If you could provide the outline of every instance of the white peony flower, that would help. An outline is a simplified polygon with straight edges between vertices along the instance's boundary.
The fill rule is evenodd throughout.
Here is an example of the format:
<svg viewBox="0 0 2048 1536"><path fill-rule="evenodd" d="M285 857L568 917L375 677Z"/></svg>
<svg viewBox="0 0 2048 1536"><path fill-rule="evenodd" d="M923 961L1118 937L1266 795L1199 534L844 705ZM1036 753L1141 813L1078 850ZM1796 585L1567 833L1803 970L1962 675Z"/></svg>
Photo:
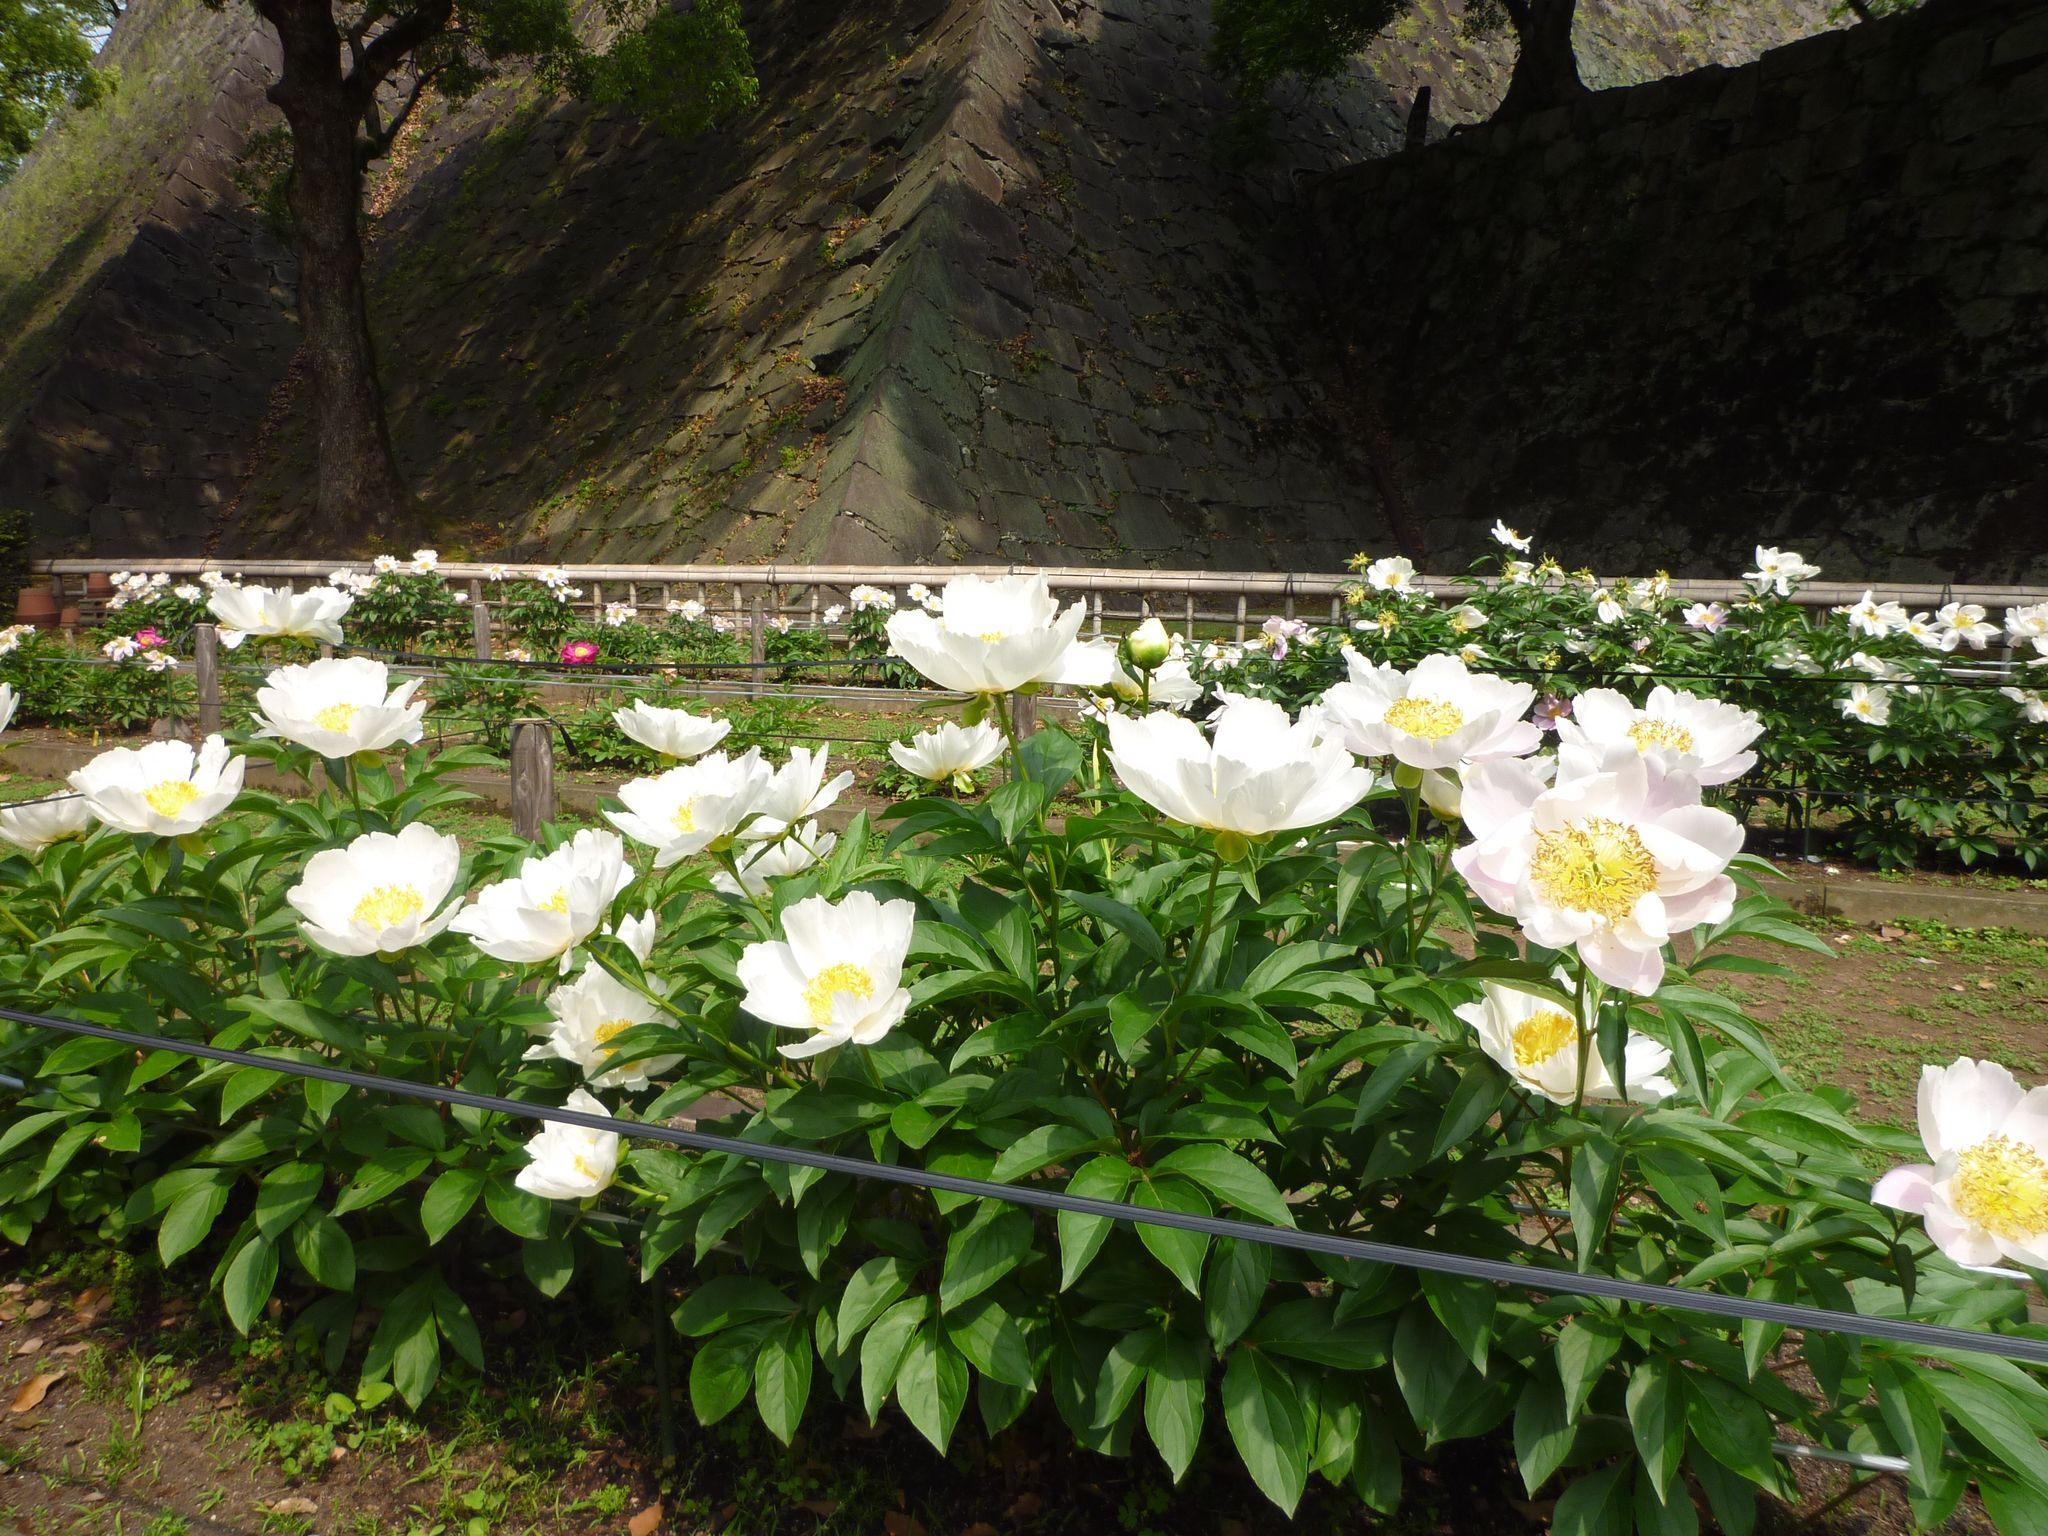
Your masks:
<svg viewBox="0 0 2048 1536"><path fill-rule="evenodd" d="M1742 827L1731 815L1699 804L1699 784L1687 774L1665 772L1637 753L1614 751L1603 758L1569 749L1560 754L1557 783L1546 787L1539 764L1507 758L1483 763L1465 773L1461 812L1475 840L1455 852L1454 863L1478 897L1496 911L1516 919L1533 942L1555 950L1574 945L1589 970L1608 983L1648 996L1664 975L1663 946L1673 932L1727 917L1736 892L1724 869L1742 846Z"/></svg>
<svg viewBox="0 0 2048 1536"><path fill-rule="evenodd" d="M131 635L119 635L108 641L101 647L102 653L107 659L118 662L130 659L139 653L141 649L140 643Z"/></svg>
<svg viewBox="0 0 2048 1536"><path fill-rule="evenodd" d="M747 846L734 861L737 877L722 870L713 874L712 887L726 894L757 897L765 893L770 881L806 871L830 854L837 844L836 834L820 832L817 822L806 821L775 842Z"/></svg>
<svg viewBox="0 0 2048 1536"><path fill-rule="evenodd" d="M637 620L638 610L634 604L621 601L614 601L605 603L602 613L602 623L607 627L618 628Z"/></svg>
<svg viewBox="0 0 2048 1536"><path fill-rule="evenodd" d="M752 806L756 816L740 833L745 842L772 841L800 821L828 810L854 781L854 775L846 770L827 780L826 773L830 749L822 746L816 749L794 747L787 762L773 772L765 788Z"/></svg>
<svg viewBox="0 0 2048 1536"><path fill-rule="evenodd" d="M2020 705L2023 718L2030 724L2048 724L2048 699L2041 691L2011 687L2004 687L1999 690L2002 695Z"/></svg>
<svg viewBox="0 0 2048 1536"><path fill-rule="evenodd" d="M134 834L176 837L191 834L228 807L241 790L246 759L230 755L222 737L213 734L195 751L189 743L173 740L154 742L139 748L117 748L104 752L70 775L67 783L84 797L94 816L107 826Z"/></svg>
<svg viewBox="0 0 2048 1536"><path fill-rule="evenodd" d="M483 571L484 579L496 583L506 581L510 576L510 570L506 564L498 562L492 562L485 565Z"/></svg>
<svg viewBox="0 0 2048 1536"><path fill-rule="evenodd" d="M339 956L391 955L434 938L449 926L461 908L460 901L447 902L462 856L459 842L423 823L413 823L396 834L367 833L342 848L319 851L307 863L298 884L287 892L286 901L301 914L303 934L315 945Z"/></svg>
<svg viewBox="0 0 2048 1536"><path fill-rule="evenodd" d="M824 609L820 617L822 626L829 627L838 625L844 616L845 610L842 605L831 605Z"/></svg>
<svg viewBox="0 0 2048 1536"><path fill-rule="evenodd" d="M343 641L341 621L355 600L351 594L323 585L298 594L289 589L222 584L215 587L209 600L209 610L222 625L221 643L233 650L246 636L306 638L335 645Z"/></svg>
<svg viewBox="0 0 2048 1536"><path fill-rule="evenodd" d="M1860 682L1851 685L1848 695L1836 701L1836 706L1844 716L1875 727L1888 723L1893 689L1881 684L1865 684Z"/></svg>
<svg viewBox="0 0 2048 1536"><path fill-rule="evenodd" d="M630 780L617 791L624 810L604 814L624 835L655 850L654 867L663 869L689 855L729 843L745 819L756 811L774 776L756 747L735 758L719 751L654 777Z"/></svg>
<svg viewBox="0 0 2048 1536"><path fill-rule="evenodd" d="M1953 601L1942 606L1935 614L1935 624L1947 639L1942 649L1953 651L1959 641L1974 650L1980 651L2000 633L1999 627L1988 622L1985 609L1980 605Z"/></svg>
<svg viewBox="0 0 2048 1536"><path fill-rule="evenodd" d="M909 743L891 743L888 753L897 765L911 775L935 783L949 782L962 793L972 791L971 774L995 761L1004 751L1004 738L997 728L984 722L969 728L947 721L933 730L917 733Z"/></svg>
<svg viewBox="0 0 2048 1536"><path fill-rule="evenodd" d="M613 900L634 878L618 835L588 828L548 854L527 858L516 875L483 888L472 905L462 910L449 925L452 931L468 934L481 952L507 962L530 964L558 958L566 970L570 952L597 930Z"/></svg>
<svg viewBox="0 0 2048 1536"><path fill-rule="evenodd" d="M1735 706L1657 685L1639 709L1617 690L1593 688L1575 699L1572 716L1557 722L1561 741L1602 751L1615 746L1635 750L1667 771L1682 770L1706 787L1728 783L1753 767L1757 754L1747 749L1764 728L1756 715Z"/></svg>
<svg viewBox="0 0 2048 1536"><path fill-rule="evenodd" d="M664 756L681 760L695 758L718 744L731 731L730 721L692 714L684 709L656 707L636 698L630 707L616 710L612 718L620 731L630 739Z"/></svg>
<svg viewBox="0 0 2048 1536"><path fill-rule="evenodd" d="M433 574L438 571L440 562L438 552L432 549L420 549L413 552L409 565L410 573L424 575Z"/></svg>
<svg viewBox="0 0 2048 1536"><path fill-rule="evenodd" d="M324 659L273 669L257 694L257 736L283 739L309 749L326 758L344 758L421 740L426 702L412 702L422 680L414 678L387 692L389 673L385 663L357 657Z"/></svg>
<svg viewBox="0 0 2048 1536"><path fill-rule="evenodd" d="M1470 633L1486 626L1490 618L1481 610L1470 604L1461 604L1451 610L1447 616L1451 629L1460 634Z"/></svg>
<svg viewBox="0 0 2048 1536"><path fill-rule="evenodd" d="M895 597L890 591L870 585L861 585L853 588L849 595L850 601L855 611L892 610L896 605Z"/></svg>
<svg viewBox="0 0 2048 1536"><path fill-rule="evenodd" d="M1062 614L1041 575L996 578L962 577L945 584L938 614L919 610L894 613L886 625L891 649L941 688L976 694L994 694L1059 681L1063 657L1076 640L1086 607L1078 601Z"/></svg>
<svg viewBox="0 0 2048 1536"><path fill-rule="evenodd" d="M2009 608L2005 616L2005 630L2015 649L2029 644L2041 655L2048 656L2048 602Z"/></svg>
<svg viewBox="0 0 2048 1536"><path fill-rule="evenodd" d="M64 794L45 798L18 802L0 808L0 840L29 853L35 853L57 842L86 835L92 825L93 813L87 800L80 794Z"/></svg>
<svg viewBox="0 0 2048 1536"><path fill-rule="evenodd" d="M1871 1191L1875 1203L1921 1215L1930 1238L1954 1262L1975 1269L1993 1268L2002 1259L2034 1269L2048 1269L2048 1086L2025 1090L2002 1065L1964 1057L1945 1067L1923 1066L1918 1095L1918 1128L1932 1163L1894 1168Z"/></svg>
<svg viewBox="0 0 2048 1536"><path fill-rule="evenodd" d="M373 558L372 565L373 571L378 574L390 574L398 572L402 566L397 556L381 554Z"/></svg>
<svg viewBox="0 0 2048 1536"><path fill-rule="evenodd" d="M1535 568L1531 562L1520 560L1511 560L1506 562L1503 568L1503 578L1506 583L1514 585L1529 584L1533 579Z"/></svg>
<svg viewBox="0 0 2048 1536"><path fill-rule="evenodd" d="M1603 624L1615 624L1625 620L1628 612L1626 604L1610 590L1598 587L1594 593L1596 607L1595 614L1597 621Z"/></svg>
<svg viewBox="0 0 2048 1536"><path fill-rule="evenodd" d="M649 1056L615 1068L609 1064L617 1049L610 1043L629 1028L658 1020L664 1011L654 1002L593 963L585 967L574 981L555 988L545 999L551 1018L542 1041L523 1053L526 1060L562 1059L577 1065L594 1086L630 1090L646 1088L650 1078L670 1070L682 1059L680 1055ZM655 933L655 915L651 910L638 919L624 919L614 931L643 965L649 958ZM648 978L649 989L664 996L668 985L659 979Z"/></svg>
<svg viewBox="0 0 2048 1536"><path fill-rule="evenodd" d="M529 1163L516 1174L514 1182L519 1189L549 1199L587 1199L602 1193L615 1178L621 1139L619 1134L551 1121L526 1144ZM565 1106L590 1115L608 1115L605 1104L580 1087L569 1095Z"/></svg>
<svg viewBox="0 0 2048 1536"><path fill-rule="evenodd" d="M173 595L183 602L190 602L197 601L203 594L203 589L191 583L180 583L172 588Z"/></svg>
<svg viewBox="0 0 2048 1536"><path fill-rule="evenodd" d="M1386 591L1405 597L1422 595L1413 561L1405 557L1389 556L1373 561L1366 567L1365 576L1368 585L1376 590Z"/></svg>
<svg viewBox="0 0 2048 1536"><path fill-rule="evenodd" d="M4 732L10 724L18 708L19 698L13 687L5 683L0 683L0 732Z"/></svg>
<svg viewBox="0 0 2048 1536"><path fill-rule="evenodd" d="M1133 794L1179 824L1250 838L1325 824L1351 808L1371 790L1374 778L1328 732L1327 724L1307 714L1297 723L1276 703L1234 696L1215 717L1212 743L1193 722L1164 710L1138 718L1109 717L1109 760L1119 779Z"/></svg>
<svg viewBox="0 0 2048 1536"><path fill-rule="evenodd" d="M1493 539L1502 546L1526 553L1531 549L1531 539L1522 535L1515 529L1507 525L1501 520L1497 519L1491 531Z"/></svg>
<svg viewBox="0 0 2048 1536"><path fill-rule="evenodd" d="M901 1020L909 1004L909 993L901 984L901 972L914 924L915 908L908 900L881 901L867 892L853 891L836 905L818 896L794 904L782 914L784 940L748 944L741 956L736 971L746 990L740 1006L771 1025L810 1032L809 1038L779 1048L782 1055L800 1059L847 1043L876 1044Z"/></svg>
<svg viewBox="0 0 2048 1536"><path fill-rule="evenodd" d="M21 646L35 631L35 626L26 624L16 624L0 629L0 656L11 654Z"/></svg>
<svg viewBox="0 0 2048 1536"><path fill-rule="evenodd" d="M1754 551L1757 570L1744 573L1744 579L1754 585L1758 593L1773 592L1780 596L1789 596L1793 587L1819 574L1821 568L1806 563L1797 552L1759 546Z"/></svg>
<svg viewBox="0 0 2048 1536"><path fill-rule="evenodd" d="M1837 613L1846 615L1851 629L1855 632L1877 638L1883 638L1904 629L1909 619L1904 607L1896 601L1878 602L1871 591L1867 591L1857 603L1833 609Z"/></svg>
<svg viewBox="0 0 2048 1536"><path fill-rule="evenodd" d="M1350 679L1327 690L1322 697L1323 710L1350 750L1366 757L1392 756L1413 768L1436 769L1534 751L1541 742L1541 731L1525 718L1536 697L1533 686L1470 671L1459 657L1439 654L1427 657L1408 673L1370 661L1347 647L1344 652Z"/></svg>
<svg viewBox="0 0 2048 1536"><path fill-rule="evenodd" d="M1900 633L1906 637L1914 640L1927 649L1946 652L1954 650L1961 637L1954 632L1944 629L1937 625L1931 615L1924 612L1910 616L1900 628Z"/></svg>
<svg viewBox="0 0 2048 1536"><path fill-rule="evenodd" d="M1458 1006L1455 1013L1473 1027L1483 1050L1523 1088L1559 1104L1572 1104L1578 1096L1581 1049L1580 1030L1569 1009L1550 998L1507 985L1485 981L1483 1000ZM1618 1090L1595 1043L1587 1040L1584 1092L1588 1098L1619 1099L1653 1104L1676 1094L1676 1085L1661 1075L1672 1061L1668 1048L1635 1031L1628 1032L1624 1049L1625 1084Z"/></svg>

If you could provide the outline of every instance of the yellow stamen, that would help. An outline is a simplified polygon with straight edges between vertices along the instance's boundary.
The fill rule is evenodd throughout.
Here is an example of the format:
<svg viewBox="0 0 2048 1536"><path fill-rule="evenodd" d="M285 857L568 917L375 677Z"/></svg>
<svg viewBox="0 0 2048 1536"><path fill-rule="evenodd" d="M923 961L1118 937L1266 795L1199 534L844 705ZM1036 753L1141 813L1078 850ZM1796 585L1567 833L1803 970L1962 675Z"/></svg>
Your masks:
<svg viewBox="0 0 2048 1536"><path fill-rule="evenodd" d="M1463 713L1456 705L1444 700L1418 696L1409 696L1398 700L1389 706L1384 717L1386 723L1407 734L1426 740L1436 740L1460 728L1466 722Z"/></svg>
<svg viewBox="0 0 2048 1536"><path fill-rule="evenodd" d="M1547 1010L1535 1014L1514 1026L1512 1033L1513 1056L1517 1067L1533 1070L1577 1042L1577 1025L1570 1017L1556 1010Z"/></svg>
<svg viewBox="0 0 2048 1536"><path fill-rule="evenodd" d="M595 1181L600 1180L602 1176L581 1154L572 1154L571 1161L575 1170L586 1178Z"/></svg>
<svg viewBox="0 0 2048 1536"><path fill-rule="evenodd" d="M144 793L145 800L156 813L166 818L178 818L199 796L198 786L188 779L172 779L155 784Z"/></svg>
<svg viewBox="0 0 2048 1536"><path fill-rule="evenodd" d="M1691 753L1695 746L1695 738L1687 728L1672 722L1643 717L1629 727L1628 735L1640 754L1655 748L1660 748L1681 753Z"/></svg>
<svg viewBox="0 0 2048 1536"><path fill-rule="evenodd" d="M999 642L1007 637L999 631L982 632L978 637L982 642L991 644Z"/></svg>
<svg viewBox="0 0 2048 1536"><path fill-rule="evenodd" d="M1956 1212L1998 1238L2017 1241L2048 1233L2048 1162L2035 1149L1998 1133L1962 1151L1950 1188L1950 1198Z"/></svg>
<svg viewBox="0 0 2048 1536"><path fill-rule="evenodd" d="M679 833L688 833L696 831L696 822L694 813L695 797L682 801L674 810L672 818L674 829Z"/></svg>
<svg viewBox="0 0 2048 1536"><path fill-rule="evenodd" d="M626 1030L634 1027L635 1021L624 1018L616 1018L597 1025L593 1033L595 1041L600 1048L597 1054L608 1058L613 1052L607 1043Z"/></svg>
<svg viewBox="0 0 2048 1536"><path fill-rule="evenodd" d="M832 1022L834 1001L838 995L845 994L863 1002L873 997L874 980L863 967L852 963L843 962L829 967L819 973L804 988L802 994L812 1021L822 1028Z"/></svg>
<svg viewBox="0 0 2048 1536"><path fill-rule="evenodd" d="M1655 861L1632 826L1601 817L1592 817L1539 837L1530 861L1530 879L1538 894L1553 907L1596 914L1615 922L1628 916L1639 898L1655 889L1657 882Z"/></svg>
<svg viewBox="0 0 2048 1536"><path fill-rule="evenodd" d="M537 910L566 915L569 909L567 892L565 888L559 890L546 900L538 904Z"/></svg>
<svg viewBox="0 0 2048 1536"><path fill-rule="evenodd" d="M384 885L371 889L358 902L352 912L354 922L380 931L417 917L425 905L421 893L412 886Z"/></svg>
<svg viewBox="0 0 2048 1536"><path fill-rule="evenodd" d="M345 735L351 728L354 719L360 711L360 706L352 703L336 703L320 710L314 716L314 721L322 730Z"/></svg>

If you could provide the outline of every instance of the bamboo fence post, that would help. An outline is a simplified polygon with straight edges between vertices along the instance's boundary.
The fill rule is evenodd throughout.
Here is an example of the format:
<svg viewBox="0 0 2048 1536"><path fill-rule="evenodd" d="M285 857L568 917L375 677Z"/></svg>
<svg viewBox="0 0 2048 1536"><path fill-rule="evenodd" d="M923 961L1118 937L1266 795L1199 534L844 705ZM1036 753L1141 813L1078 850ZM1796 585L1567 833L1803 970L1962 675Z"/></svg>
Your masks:
<svg viewBox="0 0 2048 1536"><path fill-rule="evenodd" d="M527 840L539 840L542 828L553 821L556 815L552 725L548 720L528 718L512 721L510 729L511 815L516 833Z"/></svg>
<svg viewBox="0 0 2048 1536"><path fill-rule="evenodd" d="M1245 640L1246 632L1247 602L1246 596L1241 592L1236 597L1235 639L1240 644Z"/></svg>
<svg viewBox="0 0 2048 1536"><path fill-rule="evenodd" d="M473 598L471 606L473 650L475 659L481 662L490 660L492 652L491 641L491 615L488 603Z"/></svg>
<svg viewBox="0 0 2048 1536"><path fill-rule="evenodd" d="M199 734L203 737L219 733L222 726L222 707L220 689L218 628L209 622L194 625L194 669L197 694L197 718Z"/></svg>

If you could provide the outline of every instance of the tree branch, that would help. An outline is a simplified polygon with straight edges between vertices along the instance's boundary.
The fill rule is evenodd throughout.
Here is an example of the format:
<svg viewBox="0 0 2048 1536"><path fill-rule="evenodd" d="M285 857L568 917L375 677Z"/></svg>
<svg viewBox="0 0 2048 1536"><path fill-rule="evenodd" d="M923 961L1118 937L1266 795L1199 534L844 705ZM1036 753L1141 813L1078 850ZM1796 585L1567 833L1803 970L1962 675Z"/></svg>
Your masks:
<svg viewBox="0 0 2048 1536"><path fill-rule="evenodd" d="M362 59L349 76L350 88L367 93L373 92L413 50L445 29L454 14L452 0L425 0L400 16L364 48Z"/></svg>
<svg viewBox="0 0 2048 1536"><path fill-rule="evenodd" d="M366 166L386 153L399 135L431 81L433 71L421 69L416 75L406 98L387 124L380 128L374 124L374 92L365 122L365 140L359 147L359 162Z"/></svg>

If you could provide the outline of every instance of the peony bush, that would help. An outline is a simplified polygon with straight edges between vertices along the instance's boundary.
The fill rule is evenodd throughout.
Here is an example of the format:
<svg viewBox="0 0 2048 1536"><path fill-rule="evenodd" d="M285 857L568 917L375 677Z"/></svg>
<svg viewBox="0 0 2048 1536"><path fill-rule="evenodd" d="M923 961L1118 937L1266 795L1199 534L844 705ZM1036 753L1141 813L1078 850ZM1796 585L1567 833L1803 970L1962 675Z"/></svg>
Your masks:
<svg viewBox="0 0 2048 1536"><path fill-rule="evenodd" d="M1103 1455L1158 1457L1177 1480L1202 1456L1234 1458L1282 1511L1319 1478L1384 1511L1398 1506L1405 1464L1458 1439L1500 1437L1563 1532L1750 1531L1761 1495L1794 1496L1782 1443L1901 1465L1915 1521L1937 1527L1971 1489L2008 1531L2048 1521L2048 1386L2010 1360L1556 1294L1543 1272L1584 1272L2041 1340L2026 1303L2048 1257L2048 1092L1979 1061L1928 1067L1917 1139L1860 1121L1842 1091L1805 1084L1706 975L1759 968L1755 944L1814 944L1764 893L1725 798L1771 747L1768 721L1693 691L1615 691L1545 752L1535 689L1465 653L1379 661L1354 648L1323 692L1295 707L1229 689L1206 726L1189 717L1204 659L1160 631L1091 644L1036 579L963 580L882 622L899 660L970 694L962 719L905 742L895 761L925 792L825 831L848 781L822 750L728 752L720 722L636 702L615 726L669 765L621 785L608 822L538 848L503 837L463 845L434 825L464 797L445 780L477 752L423 749L425 704L365 657L282 666L230 738L109 751L73 777L74 797L0 811L4 1006L656 1123L684 1113L737 1137L1170 1210L1353 1235L1526 1265L1524 1289L900 1186L372 1095L269 1071L6 1026L0 1068L30 1081L0 1128L0 1236L81 1227L207 1274L238 1329L275 1301L307 1350L417 1405L452 1358L482 1368L472 1280L517 1273L547 1298L634 1280L676 1290L694 1411L707 1424L746 1409L786 1442L821 1398L903 1415L935 1448L1033 1416ZM1094 693L1082 729L1017 732L1011 697L1066 684ZM298 798L247 787L246 763L269 763L315 786Z"/></svg>

